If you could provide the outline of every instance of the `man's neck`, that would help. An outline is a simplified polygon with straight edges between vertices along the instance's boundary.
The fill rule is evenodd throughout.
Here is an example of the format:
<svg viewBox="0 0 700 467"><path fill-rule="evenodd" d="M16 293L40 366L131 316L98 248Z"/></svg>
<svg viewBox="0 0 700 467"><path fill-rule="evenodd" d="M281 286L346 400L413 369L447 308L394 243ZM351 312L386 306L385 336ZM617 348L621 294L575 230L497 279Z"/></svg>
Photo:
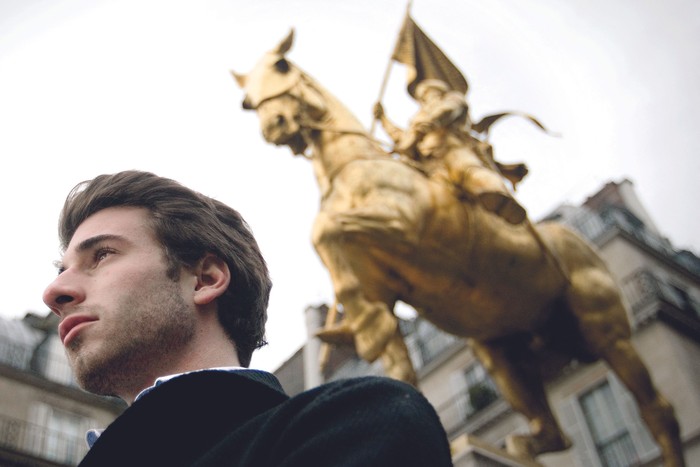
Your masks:
<svg viewBox="0 0 700 467"><path fill-rule="evenodd" d="M193 353L189 355L198 356L194 358L190 357L183 361L173 364L153 369L150 375L139 379L143 382L138 386L123 391L117 395L122 399L130 406L144 390L151 388L156 384L158 380L168 379L175 376L202 370L224 368L240 368L241 366L236 355L228 355L218 352L216 353L208 352L204 354L200 353Z"/></svg>

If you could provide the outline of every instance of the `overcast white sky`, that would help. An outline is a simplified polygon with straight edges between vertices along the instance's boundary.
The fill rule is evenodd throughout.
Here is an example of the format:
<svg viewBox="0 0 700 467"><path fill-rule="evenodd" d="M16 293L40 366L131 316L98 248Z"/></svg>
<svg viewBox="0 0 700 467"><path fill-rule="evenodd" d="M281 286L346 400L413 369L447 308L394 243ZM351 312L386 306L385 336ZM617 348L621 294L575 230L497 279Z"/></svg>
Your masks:
<svg viewBox="0 0 700 467"><path fill-rule="evenodd" d="M66 194L76 183L100 174L135 168L165 175L238 208L252 227L267 258L274 281L268 328L269 346L254 356L253 366L272 370L288 357L305 339L303 311L306 306L333 300L329 281L310 244L310 227L318 205L318 192L310 165L284 148L271 147L261 138L256 114L240 110L242 95L228 71L246 72L294 26L297 38L289 57L348 105L369 128L371 112L406 4L404 0L361 0L350 2L311 0L225 1L139 0L0 0L0 130L2 229L4 267L0 270L1 316L22 317L27 311L46 312L40 294L55 274L52 261L57 258L56 218ZM548 137L523 120L511 119L499 124L491 135L498 160L526 162L532 171L516 194L535 220L563 202L579 203L608 181L629 178L660 229L676 246L698 251L700 232L698 203L700 78L700 3L692 0L488 0L413 0L413 18L457 64L470 82L469 100L474 118L507 109L529 112L562 137ZM394 65L384 105L391 118L404 124L414 108L404 93L404 68Z"/></svg>

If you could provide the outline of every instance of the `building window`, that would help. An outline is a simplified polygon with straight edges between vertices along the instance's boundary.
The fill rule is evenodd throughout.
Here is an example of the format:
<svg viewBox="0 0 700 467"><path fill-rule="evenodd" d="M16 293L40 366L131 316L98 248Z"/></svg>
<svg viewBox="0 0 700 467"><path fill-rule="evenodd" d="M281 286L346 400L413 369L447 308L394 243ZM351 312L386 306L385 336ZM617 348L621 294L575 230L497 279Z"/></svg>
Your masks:
<svg viewBox="0 0 700 467"><path fill-rule="evenodd" d="M499 398L499 394L495 385L481 364L475 363L465 371L460 371L453 373L452 380L456 396L454 400L457 413L461 420L466 420L488 406Z"/></svg>
<svg viewBox="0 0 700 467"><path fill-rule="evenodd" d="M76 386L76 384L63 346L59 338L56 334L50 334L37 348L33 360L33 370L50 380L66 385Z"/></svg>
<svg viewBox="0 0 700 467"><path fill-rule="evenodd" d="M635 403L630 393L621 384L613 374L609 373L607 378L587 389L564 400L558 408L558 414L563 430L573 441L573 455L576 460L576 465L598 467L625 467L641 465L659 453L641 419Z"/></svg>
<svg viewBox="0 0 700 467"><path fill-rule="evenodd" d="M48 404L38 403L32 409L31 418L33 422L29 431L30 435L27 440L29 451L43 458L66 464L76 464L83 458L87 451L87 447L85 439L85 434L88 429L93 428L91 420L78 414L59 409Z"/></svg>
<svg viewBox="0 0 700 467"><path fill-rule="evenodd" d="M497 400L499 396L497 388L481 364L476 363L469 368L465 373L465 377L467 385L467 389L468 401L471 414L478 412Z"/></svg>
<svg viewBox="0 0 700 467"><path fill-rule="evenodd" d="M694 301L686 289L683 287L671 284L672 293L674 297L676 302L681 310L686 313L696 318L700 318L700 308Z"/></svg>
<svg viewBox="0 0 700 467"><path fill-rule="evenodd" d="M469 368L452 372L449 377L450 385L449 398L436 407L443 425L449 437L465 428L465 423L471 423L470 419L499 399L500 397L495 385L481 365L476 361Z"/></svg>
<svg viewBox="0 0 700 467"><path fill-rule="evenodd" d="M580 399L581 408L592 437L596 450L604 467L624 467L637 464L638 458L628 430L624 422L609 385L607 381L585 394Z"/></svg>
<svg viewBox="0 0 700 467"><path fill-rule="evenodd" d="M85 450L82 446L85 434L85 428L83 424L83 418L75 414L54 409L50 413L47 426L46 451L49 457L60 461L77 462L85 455Z"/></svg>
<svg viewBox="0 0 700 467"><path fill-rule="evenodd" d="M422 319L417 319L409 321L400 321L401 331L405 337L405 341L409 351L410 357L415 369L417 370L427 365L436 359L457 342L461 339L460 338L440 330L429 322Z"/></svg>

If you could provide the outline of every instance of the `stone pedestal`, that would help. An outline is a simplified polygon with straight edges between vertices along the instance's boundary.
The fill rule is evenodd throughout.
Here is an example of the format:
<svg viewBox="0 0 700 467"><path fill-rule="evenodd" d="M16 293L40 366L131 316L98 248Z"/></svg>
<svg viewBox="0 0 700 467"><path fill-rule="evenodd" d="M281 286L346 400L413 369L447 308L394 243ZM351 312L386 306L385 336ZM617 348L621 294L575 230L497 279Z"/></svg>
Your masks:
<svg viewBox="0 0 700 467"><path fill-rule="evenodd" d="M475 437L464 434L452 441L451 446L453 457L453 463L455 467L544 467L536 461L528 461L519 459L509 454L504 450L491 445Z"/></svg>

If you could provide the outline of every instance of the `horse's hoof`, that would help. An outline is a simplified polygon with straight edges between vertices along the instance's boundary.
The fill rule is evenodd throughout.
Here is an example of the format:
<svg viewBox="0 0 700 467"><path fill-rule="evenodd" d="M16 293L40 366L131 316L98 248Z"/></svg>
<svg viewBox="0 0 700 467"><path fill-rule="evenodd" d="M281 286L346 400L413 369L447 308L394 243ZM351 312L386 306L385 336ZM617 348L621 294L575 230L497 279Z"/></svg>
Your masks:
<svg viewBox="0 0 700 467"><path fill-rule="evenodd" d="M336 345L352 345L354 342L354 333L350 327L346 324L340 324L333 327L320 330L315 333L318 338L325 343Z"/></svg>
<svg viewBox="0 0 700 467"><path fill-rule="evenodd" d="M385 309L377 307L365 312L363 319L356 322L353 327L355 334L355 344L358 355L365 360L371 362L375 360L384 352L392 337L396 335L398 325L395 317Z"/></svg>
<svg viewBox="0 0 700 467"><path fill-rule="evenodd" d="M506 438L506 451L513 456L525 460L534 460L536 454L532 436L526 435L511 435Z"/></svg>
<svg viewBox="0 0 700 467"><path fill-rule="evenodd" d="M571 442L562 432L557 433L550 433L548 437L541 434L536 436L530 435L512 435L506 438L506 451L513 456L526 460L534 460L536 456L546 453L564 451L572 446Z"/></svg>

